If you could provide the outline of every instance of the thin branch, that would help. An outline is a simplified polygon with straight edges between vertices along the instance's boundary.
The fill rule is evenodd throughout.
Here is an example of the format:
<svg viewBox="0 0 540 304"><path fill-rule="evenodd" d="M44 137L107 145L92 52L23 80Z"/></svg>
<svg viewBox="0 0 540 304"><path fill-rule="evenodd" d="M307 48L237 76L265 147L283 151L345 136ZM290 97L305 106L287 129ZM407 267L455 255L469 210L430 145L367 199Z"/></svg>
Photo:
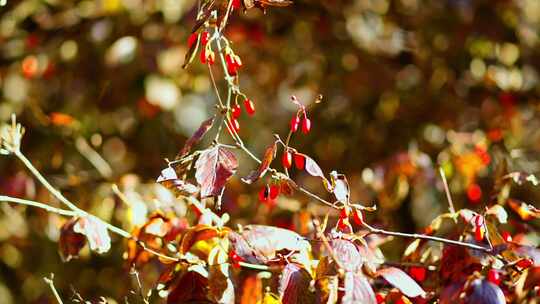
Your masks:
<svg viewBox="0 0 540 304"><path fill-rule="evenodd" d="M389 231L373 227L368 224L364 222L362 225L368 229L369 233L376 234L399 237L408 238L421 239L439 242L454 245L461 246L476 250L482 251L488 253L493 253L492 249L470 243L453 240L439 237L432 236L421 234L411 234L399 232Z"/></svg>
<svg viewBox="0 0 540 304"><path fill-rule="evenodd" d="M75 212L70 210L66 210L50 206L50 205L45 204L34 201L17 198L13 197L0 195L0 202L8 202L25 205L31 206L43 209L49 212L58 214L66 216L75 216L78 214Z"/></svg>
<svg viewBox="0 0 540 304"><path fill-rule="evenodd" d="M78 137L75 141L75 145L78 151L90 162L105 179L109 179L113 176L113 171L111 167L103 157L89 145L87 141L82 137Z"/></svg>
<svg viewBox="0 0 540 304"><path fill-rule="evenodd" d="M43 278L46 283L48 284L52 291L56 299L59 304L63 304L63 302L61 298L54 285L54 275L55 274L51 273L49 278L45 277Z"/></svg>
<svg viewBox="0 0 540 304"><path fill-rule="evenodd" d="M450 192L446 177L442 167L439 167L439 172L441 176L443 182L444 188L447 198L449 206L449 210L451 214L455 214L456 211L455 210L452 198Z"/></svg>

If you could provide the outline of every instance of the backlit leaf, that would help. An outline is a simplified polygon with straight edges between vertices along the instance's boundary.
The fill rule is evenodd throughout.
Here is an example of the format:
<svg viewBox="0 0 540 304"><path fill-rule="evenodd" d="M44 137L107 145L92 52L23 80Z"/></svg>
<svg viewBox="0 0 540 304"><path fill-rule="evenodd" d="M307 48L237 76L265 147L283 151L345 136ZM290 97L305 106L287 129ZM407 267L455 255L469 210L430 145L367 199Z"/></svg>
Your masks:
<svg viewBox="0 0 540 304"><path fill-rule="evenodd" d="M419 286L417 282L413 279L405 272L398 268L392 267L381 269L376 272L392 285L400 290L404 294L409 297L415 297L424 295L425 291Z"/></svg>
<svg viewBox="0 0 540 304"><path fill-rule="evenodd" d="M369 304L375 304L377 303L374 292L371 286L365 277L365 276L359 273L347 272L346 271L344 281L344 287L345 291L342 300L341 304L354 304L358 303Z"/></svg>
<svg viewBox="0 0 540 304"><path fill-rule="evenodd" d="M176 159L180 159L187 155L190 151L193 146L198 143L211 127L212 127L215 117L213 117L203 122L202 122L200 126L192 136L185 142L184 146L178 154L176 158Z"/></svg>
<svg viewBox="0 0 540 304"><path fill-rule="evenodd" d="M101 254L106 252L110 250L111 244L111 240L106 227L103 222L96 218L92 216L85 216L78 219L74 225L73 230L78 233L85 235L89 243L90 249L97 252Z"/></svg>
<svg viewBox="0 0 540 304"><path fill-rule="evenodd" d="M274 142L273 144L266 149L261 163L257 169L257 170L252 171L247 177L241 179L246 183L251 184L256 181L260 178L265 174L274 158L276 153L277 147L276 143Z"/></svg>
<svg viewBox="0 0 540 304"><path fill-rule="evenodd" d="M314 294L310 290L309 285L310 287L311 276L305 269L298 265L293 263L291 263L286 265L281 274L279 285L279 293L283 304L300 304L304 303L306 304L314 302Z"/></svg>
<svg viewBox="0 0 540 304"><path fill-rule="evenodd" d="M226 182L236 171L238 164L236 157L233 153L218 144L217 146L213 147L202 152L195 164L196 172L195 177L201 188L201 198L220 195L223 188Z"/></svg>

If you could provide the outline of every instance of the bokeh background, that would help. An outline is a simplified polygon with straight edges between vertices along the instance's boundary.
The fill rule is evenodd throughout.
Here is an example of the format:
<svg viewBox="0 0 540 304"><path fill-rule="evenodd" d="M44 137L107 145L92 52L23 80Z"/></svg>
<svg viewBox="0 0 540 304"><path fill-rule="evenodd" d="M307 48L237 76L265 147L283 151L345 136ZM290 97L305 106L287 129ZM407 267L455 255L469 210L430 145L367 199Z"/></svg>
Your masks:
<svg viewBox="0 0 540 304"><path fill-rule="evenodd" d="M536 0L387 0L313 1L295 0L293 6L234 13L225 32L244 64L240 74L241 90L255 102L257 110L255 117L242 116L240 133L249 148L260 156L276 132L285 137L295 106L289 101L292 93L308 106L313 125L310 135L294 135L293 146L314 158L327 173L334 169L348 176L354 201L370 205L376 202L380 210L367 218L380 226L407 232L419 231L448 207L437 168L441 165L448 177L456 206L480 209L489 199L499 170L535 172L539 171L540 130L539 109L540 31L540 2ZM174 206L174 196L153 182L165 165L164 157L172 159L202 121L213 115L216 98L206 67L196 60L188 69L182 69L187 40L195 18L197 1L187 0L0 0L0 121L8 121L14 112L27 129L23 151L49 179L78 205L128 229L141 223L137 215L155 207L155 197ZM63 264L57 252L58 228L63 220L42 211L0 204L0 303L53 303L53 297L42 278L54 271L57 287L68 303L75 289L83 298L96 301L101 295L122 304L134 285L122 258L124 243L116 238L110 253L99 257L88 252L80 259ZM224 208L237 223L255 222L302 229L301 217L305 210L318 214L328 212L300 195L281 199L270 214L256 199L261 184L248 187L235 178L225 193ZM2 157L0 161L0 193L55 203L14 158ZM298 182L322 196L327 196L318 180L293 171ZM514 195L533 205L540 193L526 184L517 189ZM116 183L138 205L126 206L111 192L111 183ZM396 240L387 245L387 257L398 259L406 241ZM240 155L240 177L255 167L255 163ZM157 272L149 271L144 279L151 283ZM322 103L313 103L319 94L323 95Z"/></svg>

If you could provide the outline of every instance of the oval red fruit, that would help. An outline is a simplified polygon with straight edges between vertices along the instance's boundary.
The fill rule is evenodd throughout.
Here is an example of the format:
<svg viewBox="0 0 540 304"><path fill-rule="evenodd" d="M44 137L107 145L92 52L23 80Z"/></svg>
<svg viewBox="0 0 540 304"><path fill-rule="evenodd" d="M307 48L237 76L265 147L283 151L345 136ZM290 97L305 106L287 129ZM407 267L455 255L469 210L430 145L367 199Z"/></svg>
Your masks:
<svg viewBox="0 0 540 304"><path fill-rule="evenodd" d="M255 108L254 104L251 100L246 98L244 101L244 106L246 110L246 111L249 115L253 115L255 112Z"/></svg>
<svg viewBox="0 0 540 304"><path fill-rule="evenodd" d="M201 51L200 56L200 60L202 64L206 64L207 60L206 50L204 47Z"/></svg>
<svg viewBox="0 0 540 304"><path fill-rule="evenodd" d="M482 196L482 191L479 185L477 184L472 184L468 187L467 192L467 196L469 200L473 203L478 203L480 200Z"/></svg>
<svg viewBox="0 0 540 304"><path fill-rule="evenodd" d="M231 122L231 124L235 132L236 130L237 134L240 130L240 125L237 119L233 119Z"/></svg>
<svg viewBox="0 0 540 304"><path fill-rule="evenodd" d="M499 285L501 281L501 277L499 271L498 271L494 269L490 269L488 272L487 276L487 280L491 282L496 285Z"/></svg>
<svg viewBox="0 0 540 304"><path fill-rule="evenodd" d="M475 240L479 242L484 240L485 232L483 227L476 227L475 230Z"/></svg>
<svg viewBox="0 0 540 304"><path fill-rule="evenodd" d="M309 132L311 128L311 120L309 118L305 117L302 121L302 132L305 134L309 133Z"/></svg>
<svg viewBox="0 0 540 304"><path fill-rule="evenodd" d="M381 304L385 302L385 296L383 294L377 293L376 296L376 300L377 304Z"/></svg>
<svg viewBox="0 0 540 304"><path fill-rule="evenodd" d="M363 215L361 211L359 210L354 210L353 215L353 222L354 220L355 224L360 225L360 226L364 224Z"/></svg>
<svg viewBox="0 0 540 304"><path fill-rule="evenodd" d="M236 119L240 117L241 113L241 108L239 104L235 104L232 108L231 113L233 117L234 118Z"/></svg>
<svg viewBox="0 0 540 304"><path fill-rule="evenodd" d="M534 263L532 259L528 258L525 258L520 260L515 264L520 268L525 269L531 267Z"/></svg>
<svg viewBox="0 0 540 304"><path fill-rule="evenodd" d="M271 185L269 189L269 199L274 200L277 198L280 192L280 187L277 185Z"/></svg>
<svg viewBox="0 0 540 304"><path fill-rule="evenodd" d="M291 120L290 125L290 129L293 133L297 131L299 127L300 122L300 118L296 116L294 116Z"/></svg>
<svg viewBox="0 0 540 304"><path fill-rule="evenodd" d="M414 279L419 282L423 282L425 280L426 276L426 270L424 267L420 267L412 266L409 270L409 275Z"/></svg>
<svg viewBox="0 0 540 304"><path fill-rule="evenodd" d="M188 41L188 48L191 48L196 42L198 38L198 34L197 33L193 33L189 36Z"/></svg>
<svg viewBox="0 0 540 304"><path fill-rule="evenodd" d="M295 153L294 155L294 159L295 165L298 170L303 170L305 167L305 157L301 154Z"/></svg>
<svg viewBox="0 0 540 304"><path fill-rule="evenodd" d="M501 235L501 236L505 242L512 242L513 239L511 234L509 232L505 231L503 231Z"/></svg>
<svg viewBox="0 0 540 304"><path fill-rule="evenodd" d="M201 35L201 44L204 46L208 43L209 39L209 33L206 31L204 31Z"/></svg>
<svg viewBox="0 0 540 304"><path fill-rule="evenodd" d="M291 168L293 160L292 161L292 156L291 152L287 151L285 151L282 156L282 163L283 167L288 169Z"/></svg>

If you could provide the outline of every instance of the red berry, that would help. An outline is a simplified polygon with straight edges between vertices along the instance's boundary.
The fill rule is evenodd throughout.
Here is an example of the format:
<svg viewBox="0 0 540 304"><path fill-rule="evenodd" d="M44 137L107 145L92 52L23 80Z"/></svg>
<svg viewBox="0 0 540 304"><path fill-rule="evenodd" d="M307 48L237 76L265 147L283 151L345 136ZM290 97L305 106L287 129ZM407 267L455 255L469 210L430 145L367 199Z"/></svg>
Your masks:
<svg viewBox="0 0 540 304"><path fill-rule="evenodd" d="M353 213L353 222L354 220L355 224L360 225L360 226L364 224L363 215L360 210L354 210Z"/></svg>
<svg viewBox="0 0 540 304"><path fill-rule="evenodd" d="M294 116L291 120L290 125L290 129L293 133L297 131L299 127L300 123L300 118L296 116Z"/></svg>
<svg viewBox="0 0 540 304"><path fill-rule="evenodd" d="M309 133L309 132L311 128L311 122L309 118L305 117L304 118L302 121L302 132L305 134Z"/></svg>
<svg viewBox="0 0 540 304"><path fill-rule="evenodd" d="M482 191L479 185L474 183L469 186L467 190L467 196L471 202L476 203L478 203L480 200L482 196Z"/></svg>
<svg viewBox="0 0 540 304"><path fill-rule="evenodd" d="M232 108L231 113L233 118L236 119L240 117L241 113L241 108L239 104L235 104Z"/></svg>
<svg viewBox="0 0 540 304"><path fill-rule="evenodd" d="M275 200L278 196L280 192L280 187L277 185L271 185L269 189L269 197L271 200Z"/></svg>
<svg viewBox="0 0 540 304"><path fill-rule="evenodd" d="M476 241L483 241L484 239L485 232L483 227L476 227L475 230L475 237Z"/></svg>
<svg viewBox="0 0 540 304"><path fill-rule="evenodd" d="M345 219L349 217L349 213L347 207L345 207L340 210L339 219Z"/></svg>
<svg viewBox="0 0 540 304"><path fill-rule="evenodd" d="M206 48L203 48L201 51L200 56L200 60L202 64L206 64L207 59Z"/></svg>
<svg viewBox="0 0 540 304"><path fill-rule="evenodd" d="M288 169L291 168L292 164L292 156L291 152L287 151L285 151L282 156L282 163L283 167Z"/></svg>
<svg viewBox="0 0 540 304"><path fill-rule="evenodd" d="M340 218L337 223L337 227L338 229L339 230L346 233L350 233L352 232L352 228L349 222L348 218Z"/></svg>
<svg viewBox="0 0 540 304"><path fill-rule="evenodd" d="M204 31L201 36L201 42L202 46L204 46L208 43L209 39L209 33L206 31Z"/></svg>
<svg viewBox="0 0 540 304"><path fill-rule="evenodd" d="M231 122L232 127L237 134L240 130L240 125L237 119L233 119Z"/></svg>
<svg viewBox="0 0 540 304"><path fill-rule="evenodd" d="M495 285L499 285L501 281L501 277L499 272L498 271L494 269L490 269L488 272L487 276L487 280L495 284Z"/></svg>
<svg viewBox="0 0 540 304"><path fill-rule="evenodd" d="M520 268L525 269L531 267L534 263L532 259L528 258L525 258L520 260L515 264Z"/></svg>
<svg viewBox="0 0 540 304"><path fill-rule="evenodd" d="M385 296L383 294L377 293L376 296L376 300L377 304L381 304L385 302Z"/></svg>
<svg viewBox="0 0 540 304"><path fill-rule="evenodd" d="M477 215L473 217L474 223L474 224L476 227L480 227L484 225L484 217L481 215Z"/></svg>
<svg viewBox="0 0 540 304"><path fill-rule="evenodd" d="M251 100L246 98L244 101L244 106L246 110L246 111L249 115L253 115L255 112L255 108L254 104Z"/></svg>
<svg viewBox="0 0 540 304"><path fill-rule="evenodd" d="M297 153L294 154L294 159L295 165L298 170L303 170L305 166L305 159L304 155Z"/></svg>
<svg viewBox="0 0 540 304"><path fill-rule="evenodd" d="M196 42L198 38L198 34L197 33L193 33L189 36L188 41L188 48L191 48Z"/></svg>
<svg viewBox="0 0 540 304"><path fill-rule="evenodd" d="M245 260L240 256L239 256L234 250L230 252L229 255L230 260L233 267L238 268L240 267L240 262L242 262Z"/></svg>
<svg viewBox="0 0 540 304"><path fill-rule="evenodd" d="M505 242L512 242L513 239L511 234L509 232L505 231L503 231L501 235L501 236Z"/></svg>
<svg viewBox="0 0 540 304"><path fill-rule="evenodd" d="M240 0L230 0L232 1L232 5L231 5L233 9L239 9L241 5Z"/></svg>
<svg viewBox="0 0 540 304"><path fill-rule="evenodd" d="M259 196L258 194L259 200L261 202L267 202L270 195L270 190L268 186L269 185L265 185L259 192Z"/></svg>
<svg viewBox="0 0 540 304"><path fill-rule="evenodd" d="M234 57L232 55L228 54L225 57L226 64L227 66L227 70L229 74L229 75L233 76L237 75L237 71L239 67L238 63L236 62Z"/></svg>
<svg viewBox="0 0 540 304"><path fill-rule="evenodd" d="M414 279L419 282L423 282L425 280L426 276L426 270L424 267L420 267L412 266L409 270L409 275Z"/></svg>

